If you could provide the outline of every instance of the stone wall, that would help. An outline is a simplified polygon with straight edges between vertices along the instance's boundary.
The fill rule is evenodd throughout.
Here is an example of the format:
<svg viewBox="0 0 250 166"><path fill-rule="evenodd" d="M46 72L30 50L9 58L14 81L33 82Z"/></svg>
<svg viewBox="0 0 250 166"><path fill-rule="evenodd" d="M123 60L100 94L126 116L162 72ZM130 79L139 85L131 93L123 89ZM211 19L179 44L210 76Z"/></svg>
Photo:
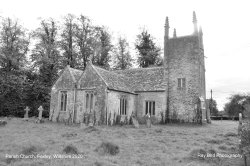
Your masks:
<svg viewBox="0 0 250 166"><path fill-rule="evenodd" d="M165 91L163 92L136 92L138 93L137 100L136 108L137 110L136 114L138 117L142 117L144 116L146 112L145 113L146 107L146 101L155 101L155 118L156 116L158 120L161 120L161 113L162 111L165 117L166 103L166 93Z"/></svg>
<svg viewBox="0 0 250 166"><path fill-rule="evenodd" d="M78 83L78 89L79 89L84 92L79 92L79 90L78 91L79 96L77 98L78 106L77 110L79 110L80 111L78 119L80 120L81 118L82 113L85 112L84 108L85 104L85 94L82 93L89 91L94 91L95 93L95 104L94 108L96 113L97 122L100 124L105 124L106 122L106 89L107 89L106 85L102 79L91 65L88 65L85 70ZM82 108L82 112L81 111Z"/></svg>
<svg viewBox="0 0 250 166"><path fill-rule="evenodd" d="M50 116L52 120L53 121L57 121L57 118L60 122L63 119L66 113L61 111L60 110L60 99L61 91L67 91L67 107L66 112L72 109L74 93L74 88L75 84L73 80L69 70L68 67L66 67L61 75L53 86L51 91L50 110ZM57 116L61 115L60 116L60 117Z"/></svg>
<svg viewBox="0 0 250 166"><path fill-rule="evenodd" d="M114 117L114 112L117 115L121 114L120 113L120 99L121 97L125 97L126 98L128 103L127 104L127 115L129 118L134 110L134 112L136 111L135 104L136 97L137 95L121 92L113 91L114 90L109 90L108 95L108 113L111 113L111 121Z"/></svg>
<svg viewBox="0 0 250 166"><path fill-rule="evenodd" d="M201 55L199 41L199 37L194 35L195 36L189 36L174 38L168 40L166 46L167 53L165 59L165 66L166 68L165 75L169 80L169 86L168 90L169 100L169 118L171 119L175 118L186 122L192 122L196 115L196 111L195 107L197 103L197 99L202 95L204 95L205 88L204 86L205 82L200 81L205 79L201 74L205 71L201 69L201 64L203 63ZM183 89L178 89L178 78L186 78L186 87ZM202 119L206 118L203 114Z"/></svg>

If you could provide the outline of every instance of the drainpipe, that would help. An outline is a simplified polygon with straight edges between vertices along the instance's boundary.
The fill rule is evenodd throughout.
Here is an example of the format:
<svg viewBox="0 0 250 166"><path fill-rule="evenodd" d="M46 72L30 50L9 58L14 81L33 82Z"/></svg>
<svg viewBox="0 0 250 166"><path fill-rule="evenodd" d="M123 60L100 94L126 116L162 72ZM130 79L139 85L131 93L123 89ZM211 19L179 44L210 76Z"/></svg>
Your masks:
<svg viewBox="0 0 250 166"><path fill-rule="evenodd" d="M108 126L108 109L109 111L108 106L108 95L109 91L107 87L106 92L106 123Z"/></svg>
<svg viewBox="0 0 250 166"><path fill-rule="evenodd" d="M76 93L77 83L74 83L74 90L73 103L73 114L71 115L73 115L72 119L72 123L74 123L74 119L75 113L76 107L75 109L76 105L75 107L76 103Z"/></svg>

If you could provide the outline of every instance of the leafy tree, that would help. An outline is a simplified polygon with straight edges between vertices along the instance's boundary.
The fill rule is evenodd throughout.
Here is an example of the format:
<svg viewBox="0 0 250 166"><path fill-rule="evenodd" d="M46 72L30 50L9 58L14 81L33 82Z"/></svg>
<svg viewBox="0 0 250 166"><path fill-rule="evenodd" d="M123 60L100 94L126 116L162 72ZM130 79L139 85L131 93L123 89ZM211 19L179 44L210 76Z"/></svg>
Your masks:
<svg viewBox="0 0 250 166"><path fill-rule="evenodd" d="M75 36L76 30L76 18L74 15L70 14L69 14L64 17L64 21L62 29L60 44L60 46L63 51L63 64L66 64L69 65L74 68L77 64L76 63L77 54L76 45L76 34ZM64 66L66 65L62 65Z"/></svg>
<svg viewBox="0 0 250 166"><path fill-rule="evenodd" d="M243 101L246 102L250 102L250 97L249 95L235 94L236 95L232 95L229 99L229 102L225 104L225 105L224 109L227 114L231 117L238 117L239 113L243 113L244 109L243 105Z"/></svg>
<svg viewBox="0 0 250 166"><path fill-rule="evenodd" d="M97 39L98 40L94 41L93 46L96 52L93 58L93 64L97 65L98 66L102 67L106 69L109 69L110 67L109 63L110 61L110 54L109 54L113 47L111 43L111 36L109 32L103 27L97 27L95 28L96 32Z"/></svg>
<svg viewBox="0 0 250 166"><path fill-rule="evenodd" d="M210 100L212 99L206 99L206 104L207 102L208 107L210 110L211 116L217 116L219 111L218 112L217 103L214 99Z"/></svg>
<svg viewBox="0 0 250 166"><path fill-rule="evenodd" d="M7 71L15 70L19 70L22 67L24 67L26 62L27 62L26 58L27 50L28 52L29 40L29 36L27 35L27 31L19 24L17 20L13 20L9 18L4 18L1 24L2 24L0 34L0 67L5 69Z"/></svg>
<svg viewBox="0 0 250 166"><path fill-rule="evenodd" d="M115 64L114 68L117 69L122 69L122 70L130 68L132 66L132 62L133 60L130 54L129 49L129 44L126 40L125 38L119 37L118 40L117 47L116 45L115 52Z"/></svg>
<svg viewBox="0 0 250 166"><path fill-rule="evenodd" d="M57 40L57 26L54 20L50 19L51 20L42 20L41 23L41 27L40 27L34 32L33 37L36 39L37 43L36 42L35 47L32 51L32 53L31 57L35 67L38 67L40 75L40 81L42 81L46 86L50 87L55 80L57 76L57 72L60 66L60 57L61 59L59 52L59 43Z"/></svg>
<svg viewBox="0 0 250 166"><path fill-rule="evenodd" d="M139 66L145 68L154 65L160 65L162 64L162 60L160 60L160 53L161 49L157 46L153 40L152 36L149 34L147 30L143 30L137 37L135 47L138 53L138 60Z"/></svg>
<svg viewBox="0 0 250 166"><path fill-rule="evenodd" d="M25 94L24 87L23 89L26 79L26 78L25 74L21 71L15 71L17 70L9 71L5 71L2 69L0 69L0 116L6 116L11 115L18 116L22 116L22 111L24 107L25 103L24 101L26 93Z"/></svg>
<svg viewBox="0 0 250 166"><path fill-rule="evenodd" d="M77 68L81 69L85 69L89 56L94 54L93 44L95 41L95 30L94 25L93 27L90 20L88 17L81 15L78 19L77 17L76 31L75 36L76 34L76 41L78 49L78 59L77 57L78 64Z"/></svg>
<svg viewBox="0 0 250 166"><path fill-rule="evenodd" d="M32 50L32 54L31 57L35 67L38 68L39 73L38 78L34 80L34 84L32 88L35 94L36 104L37 102L37 107L42 104L46 111L47 110L49 109L50 93L51 87L56 79L58 75L57 74L60 67L61 57L59 53L59 43L57 37L57 32L58 28L54 20L50 19L51 20L42 20L41 22L41 26L35 31L33 35L36 40L35 48Z"/></svg>
<svg viewBox="0 0 250 166"><path fill-rule="evenodd" d="M0 116L6 116L11 115L18 116L22 116L22 111L25 104L25 100L26 94L24 87L26 82L26 76L24 71L23 71L27 62L26 55L28 50L29 42L29 36L24 28L19 24L17 20L15 20L8 18L4 18L1 23L0 36Z"/></svg>

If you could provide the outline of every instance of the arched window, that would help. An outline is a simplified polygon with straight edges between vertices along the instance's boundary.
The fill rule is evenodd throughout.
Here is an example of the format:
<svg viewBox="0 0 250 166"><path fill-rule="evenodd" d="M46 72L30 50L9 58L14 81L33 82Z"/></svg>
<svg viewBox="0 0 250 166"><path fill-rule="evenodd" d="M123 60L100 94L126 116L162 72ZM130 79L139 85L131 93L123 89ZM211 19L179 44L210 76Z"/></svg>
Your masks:
<svg viewBox="0 0 250 166"><path fill-rule="evenodd" d="M88 109L89 105L89 94L87 92L86 97L86 109Z"/></svg>
<svg viewBox="0 0 250 166"><path fill-rule="evenodd" d="M92 110L94 106L93 105L94 96L92 92L91 94L90 97L91 95L90 100L90 112Z"/></svg>
<svg viewBox="0 0 250 166"><path fill-rule="evenodd" d="M125 97L121 97L123 98L120 98L120 115L127 115L127 99Z"/></svg>
<svg viewBox="0 0 250 166"><path fill-rule="evenodd" d="M155 101L146 101L145 104L146 102L145 113L147 116L148 112L151 116L154 115L155 115Z"/></svg>
<svg viewBox="0 0 250 166"><path fill-rule="evenodd" d="M61 94L61 111L66 111L67 105L67 91L62 91Z"/></svg>

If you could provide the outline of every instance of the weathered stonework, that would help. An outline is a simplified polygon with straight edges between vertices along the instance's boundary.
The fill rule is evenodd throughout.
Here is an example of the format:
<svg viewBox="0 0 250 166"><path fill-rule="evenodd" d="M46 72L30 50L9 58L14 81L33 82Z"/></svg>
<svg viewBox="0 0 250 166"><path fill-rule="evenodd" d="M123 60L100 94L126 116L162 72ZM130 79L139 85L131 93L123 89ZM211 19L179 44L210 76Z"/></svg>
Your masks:
<svg viewBox="0 0 250 166"><path fill-rule="evenodd" d="M164 52L165 78L168 83L167 88L167 109L166 113L169 119L175 119L186 122L192 122L197 121L197 108L200 104L198 99L206 100L205 85L205 68L204 59L202 31L198 32L195 27L195 31L193 35L180 37L176 37L169 39L168 34L168 30L166 30L164 48L165 46ZM201 110L201 120L205 122L209 118L209 114L206 109L205 102ZM181 88L178 87L178 79L183 78L185 79L185 87ZM166 28L170 27L166 24ZM168 24L168 21L165 22Z"/></svg>
<svg viewBox="0 0 250 166"><path fill-rule="evenodd" d="M89 61L86 67L85 71L76 70L67 66L53 86L51 92L50 117L51 121L65 121L71 115L71 121L75 123L82 123L85 119L86 114L94 115L95 124L104 124L111 123L115 119L114 115L121 115L122 118L131 116L133 111L137 117L142 117L146 115L146 101L151 107L151 114L157 121L164 120L167 122L171 121L188 122L204 122L210 118L210 114L205 104L206 98L204 52L203 45L202 30L198 30L195 15L194 24L194 34L187 36L177 37L176 30L173 38L169 38L168 33L168 18L166 21L164 43L164 63L163 67L144 68L114 71L109 71L93 65ZM120 108L122 99L126 99L126 115L122 115ZM66 110L61 111L64 99L62 95L67 92ZM156 112L154 116L152 112Z"/></svg>
<svg viewBox="0 0 250 166"><path fill-rule="evenodd" d="M161 91L157 92L138 92L136 110L136 114L138 117L142 117L146 115L146 111L145 113L146 107L146 101L155 101L155 116L158 120L159 122L161 119L161 111L165 117L166 103L166 92L164 91L160 92Z"/></svg>

